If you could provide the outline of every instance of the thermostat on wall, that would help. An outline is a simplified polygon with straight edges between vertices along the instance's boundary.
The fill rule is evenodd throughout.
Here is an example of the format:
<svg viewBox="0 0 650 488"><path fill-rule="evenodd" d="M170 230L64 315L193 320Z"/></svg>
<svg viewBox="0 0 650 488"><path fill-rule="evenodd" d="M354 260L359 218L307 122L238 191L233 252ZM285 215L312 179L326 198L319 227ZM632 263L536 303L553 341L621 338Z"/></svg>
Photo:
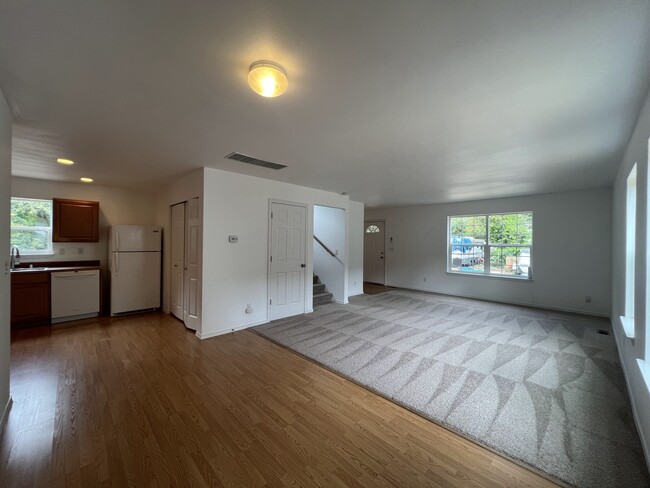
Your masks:
<svg viewBox="0 0 650 488"><path fill-rule="evenodd" d="M234 235L230 235L228 239L229 239L229 243L237 243L238 241L238 236Z"/></svg>

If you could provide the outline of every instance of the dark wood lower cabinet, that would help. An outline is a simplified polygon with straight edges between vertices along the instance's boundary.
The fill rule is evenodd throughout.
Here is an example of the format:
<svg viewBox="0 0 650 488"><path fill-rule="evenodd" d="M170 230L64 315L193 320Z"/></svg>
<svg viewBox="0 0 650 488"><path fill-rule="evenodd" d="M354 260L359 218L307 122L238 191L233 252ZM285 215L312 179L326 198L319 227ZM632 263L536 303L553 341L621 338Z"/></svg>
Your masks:
<svg viewBox="0 0 650 488"><path fill-rule="evenodd" d="M11 273L11 324L12 328L18 328L50 324L50 274L47 272L27 272L23 273Z"/></svg>

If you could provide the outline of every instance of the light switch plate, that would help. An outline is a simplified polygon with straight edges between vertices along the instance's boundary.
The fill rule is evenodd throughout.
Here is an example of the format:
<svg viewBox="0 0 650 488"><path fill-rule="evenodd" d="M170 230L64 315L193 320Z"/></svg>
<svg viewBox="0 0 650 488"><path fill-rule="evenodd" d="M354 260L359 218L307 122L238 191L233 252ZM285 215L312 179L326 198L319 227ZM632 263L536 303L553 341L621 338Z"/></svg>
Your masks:
<svg viewBox="0 0 650 488"><path fill-rule="evenodd" d="M230 235L228 239L229 241L229 243L238 243L238 236L234 235Z"/></svg>

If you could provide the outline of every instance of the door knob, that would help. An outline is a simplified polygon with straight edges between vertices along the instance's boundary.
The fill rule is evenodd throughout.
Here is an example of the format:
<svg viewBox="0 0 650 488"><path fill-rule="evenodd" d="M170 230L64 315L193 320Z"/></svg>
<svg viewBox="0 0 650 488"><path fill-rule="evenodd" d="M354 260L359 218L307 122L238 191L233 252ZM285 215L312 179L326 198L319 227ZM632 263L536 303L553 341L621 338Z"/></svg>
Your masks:
<svg viewBox="0 0 650 488"><path fill-rule="evenodd" d="M306 264L301 264L301 268L305 268L306 266Z"/></svg>

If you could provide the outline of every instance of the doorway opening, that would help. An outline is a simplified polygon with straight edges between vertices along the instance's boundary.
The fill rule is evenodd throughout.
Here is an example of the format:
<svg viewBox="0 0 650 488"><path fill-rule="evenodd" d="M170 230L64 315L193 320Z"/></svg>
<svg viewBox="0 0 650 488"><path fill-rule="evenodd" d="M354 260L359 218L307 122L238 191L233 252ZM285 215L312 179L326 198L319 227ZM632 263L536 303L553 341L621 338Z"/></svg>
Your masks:
<svg viewBox="0 0 650 488"><path fill-rule="evenodd" d="M314 205L313 261L314 285L314 306L334 301L338 303L347 303L346 276L346 216L345 209Z"/></svg>

